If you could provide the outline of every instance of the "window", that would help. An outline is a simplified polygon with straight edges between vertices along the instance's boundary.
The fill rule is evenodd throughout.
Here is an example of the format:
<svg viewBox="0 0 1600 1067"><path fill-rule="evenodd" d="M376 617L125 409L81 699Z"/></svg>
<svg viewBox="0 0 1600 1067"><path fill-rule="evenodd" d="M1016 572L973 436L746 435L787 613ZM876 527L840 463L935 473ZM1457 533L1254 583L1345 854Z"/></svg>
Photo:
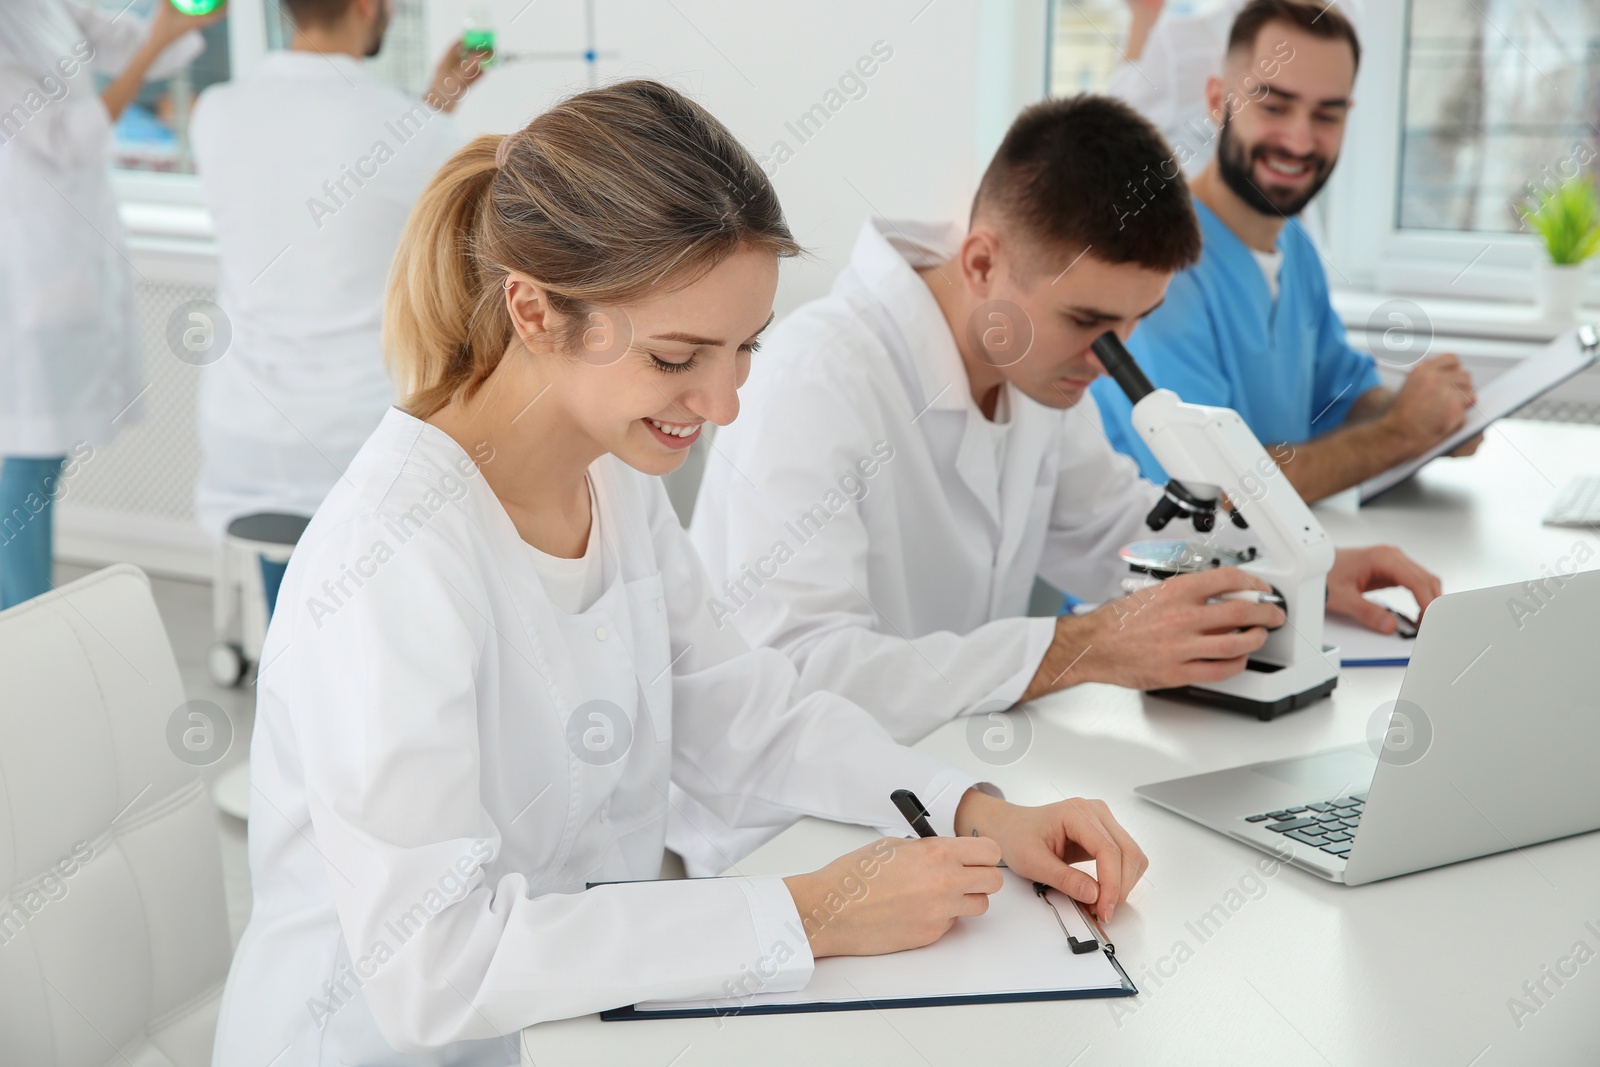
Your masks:
<svg viewBox="0 0 1600 1067"><path fill-rule="evenodd" d="M1525 229L1514 206L1534 188L1562 183L1596 157L1595 120L1600 109L1600 0L1510 0L1473 6L1456 0L1411 0L1408 16L1397 225L1400 229L1513 232Z"/></svg>
<svg viewBox="0 0 1600 1067"><path fill-rule="evenodd" d="M1581 170L1593 173L1600 78L1593 64L1600 30L1600 0L1490 0L1462 5L1452 0L1412 0L1363 8L1363 65L1340 166L1330 185L1329 255L1360 288L1465 300L1507 302L1494 318L1536 318L1532 306L1540 291L1543 247L1521 222L1513 206L1533 186L1558 183Z"/></svg>
<svg viewBox="0 0 1600 1067"><path fill-rule="evenodd" d="M1119 0L1054 0L1049 65L1049 91L1051 96L1064 96L1086 91L1098 91L1104 88L1125 47L1128 23L1127 7Z"/></svg>
<svg viewBox="0 0 1600 1067"><path fill-rule="evenodd" d="M1338 288L1529 303L1536 297L1542 248L1522 223L1517 206L1529 193L1600 167L1600 0L1338 0L1358 25L1364 47L1340 163L1315 207L1331 282ZM1102 89L1121 62L1130 23L1129 0L1051 0L1050 89L1055 95ZM1173 82L1202 81L1210 42L1226 34L1224 10L1235 9L1242 0L1168 0L1161 19L1211 14L1174 39L1162 68ZM1173 138L1194 123L1196 114L1173 109L1151 117ZM1591 286L1590 299L1600 298L1600 287Z"/></svg>

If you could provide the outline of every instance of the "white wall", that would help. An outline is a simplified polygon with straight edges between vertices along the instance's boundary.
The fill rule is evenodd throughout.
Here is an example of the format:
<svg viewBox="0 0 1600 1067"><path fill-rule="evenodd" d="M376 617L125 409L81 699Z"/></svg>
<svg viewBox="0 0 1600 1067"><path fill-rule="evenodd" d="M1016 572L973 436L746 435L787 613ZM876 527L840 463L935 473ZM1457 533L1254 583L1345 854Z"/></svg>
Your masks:
<svg viewBox="0 0 1600 1067"><path fill-rule="evenodd" d="M664 80L703 103L768 164L792 229L815 258L785 265L777 308L780 314L825 291L845 261L861 221L873 211L893 216L963 218L982 168L1018 107L1044 96L1047 4L1042 0L814 0L798 4L743 3L732 0L592 0L596 40L604 56L597 65L600 81L643 75ZM438 54L460 31L468 11L487 11L501 51L567 51L572 59L509 64L491 70L456 112L469 132L514 130L556 99L586 85L586 0L439 0L429 5L429 53ZM838 91L840 79L876 46L892 53L851 97ZM804 144L787 126L818 103L838 108ZM794 155L779 166L773 147L782 141Z"/></svg>

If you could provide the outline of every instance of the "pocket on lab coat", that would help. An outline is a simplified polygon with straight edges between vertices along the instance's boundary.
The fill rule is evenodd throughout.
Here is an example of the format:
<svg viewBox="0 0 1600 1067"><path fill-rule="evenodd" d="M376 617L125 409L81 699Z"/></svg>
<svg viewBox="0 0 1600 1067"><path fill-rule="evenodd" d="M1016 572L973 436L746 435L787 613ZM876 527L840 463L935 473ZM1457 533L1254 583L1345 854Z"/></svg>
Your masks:
<svg viewBox="0 0 1600 1067"><path fill-rule="evenodd" d="M670 740L672 709L671 637L660 574L655 574L625 584L633 634L633 657L641 694L648 712L655 741L664 742Z"/></svg>

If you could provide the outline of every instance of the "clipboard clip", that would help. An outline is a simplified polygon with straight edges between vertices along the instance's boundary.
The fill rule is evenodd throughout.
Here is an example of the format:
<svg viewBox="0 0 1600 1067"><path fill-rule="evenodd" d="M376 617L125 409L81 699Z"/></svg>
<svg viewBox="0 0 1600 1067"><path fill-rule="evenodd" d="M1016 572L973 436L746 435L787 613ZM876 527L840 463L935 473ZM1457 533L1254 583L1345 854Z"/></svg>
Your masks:
<svg viewBox="0 0 1600 1067"><path fill-rule="evenodd" d="M1587 323L1577 327L1576 336L1581 347L1587 351L1594 351L1600 347L1600 332L1597 332L1595 324Z"/></svg>
<svg viewBox="0 0 1600 1067"><path fill-rule="evenodd" d="M1082 940L1075 937L1067 928L1057 907L1048 895L1049 886L1040 882L1033 882L1034 891L1052 912L1063 934L1067 939L1072 953L1081 954L1094 951L1103 945L1107 956L1115 956L1114 946L1109 940L1105 940L1103 931L1099 931L1102 938L1098 941L1093 938ZM1090 929L1099 930L1098 924L1086 913L1076 900L1072 902Z"/></svg>

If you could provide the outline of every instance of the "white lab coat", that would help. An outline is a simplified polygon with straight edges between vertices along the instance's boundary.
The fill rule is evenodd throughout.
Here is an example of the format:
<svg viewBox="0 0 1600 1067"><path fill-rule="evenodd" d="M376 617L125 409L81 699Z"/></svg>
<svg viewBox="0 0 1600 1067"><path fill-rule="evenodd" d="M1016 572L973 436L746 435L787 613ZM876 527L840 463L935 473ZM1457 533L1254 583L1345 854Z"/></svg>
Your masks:
<svg viewBox="0 0 1600 1067"><path fill-rule="evenodd" d="M313 519L290 563L264 649L253 745L250 858L255 908L234 960L221 1011L214 1062L220 1067L259 1067L288 1047L284 1064L515 1064L519 1027L648 999L727 995L728 988L798 989L808 980L812 962L792 899L778 877L585 888L585 883L656 877L662 860L669 777L721 820L762 823L806 814L891 828L900 820L887 796L897 786L921 791L944 834L972 777L892 742L866 712L829 693L797 699L794 667L776 650L750 650L736 632L710 622L708 582L659 482L605 456L589 470L599 508L606 591L587 612L563 616L545 596L531 552L465 452L442 431L392 409ZM594 739L594 700L611 701L611 744Z"/></svg>
<svg viewBox="0 0 1600 1067"><path fill-rule="evenodd" d="M95 87L93 73L118 74L145 40L146 26L130 14L113 17L71 0L7 0L0 4L0 455L66 455L76 444L102 445L139 414L133 404L141 389L142 354L134 307L133 278L109 173L114 145L113 126ZM194 59L205 47L198 33L189 33L164 50L151 69L151 77L166 77Z"/></svg>
<svg viewBox="0 0 1600 1067"><path fill-rule="evenodd" d="M693 516L692 537L719 592L718 621L756 645L776 646L796 661L804 688L836 690L872 712L896 739L910 744L961 713L1004 709L1020 698L1054 636L1054 618L1024 618L1036 574L1088 600L1110 597L1127 569L1115 555L1120 546L1147 534L1142 521L1161 492L1108 444L1092 399L1065 410L1046 408L1007 386L1010 424L1001 467L940 306L913 267L942 262L955 252L965 231L955 225L868 219L847 265L828 296L797 309L765 339L741 395L742 414L715 437ZM713 870L723 855L740 856L773 831L710 833L715 821L685 797L668 839L696 872Z"/></svg>
<svg viewBox="0 0 1600 1067"><path fill-rule="evenodd" d="M462 144L453 119L383 84L352 56L291 52L270 53L251 76L207 89L197 105L192 131L195 158L219 245L219 302L232 330L231 347L221 359L203 368L199 389L198 426L203 462L195 493L198 522L213 538L239 514L271 510L311 515L396 397L383 365L380 339L384 293L389 267L411 207L440 165Z"/></svg>

